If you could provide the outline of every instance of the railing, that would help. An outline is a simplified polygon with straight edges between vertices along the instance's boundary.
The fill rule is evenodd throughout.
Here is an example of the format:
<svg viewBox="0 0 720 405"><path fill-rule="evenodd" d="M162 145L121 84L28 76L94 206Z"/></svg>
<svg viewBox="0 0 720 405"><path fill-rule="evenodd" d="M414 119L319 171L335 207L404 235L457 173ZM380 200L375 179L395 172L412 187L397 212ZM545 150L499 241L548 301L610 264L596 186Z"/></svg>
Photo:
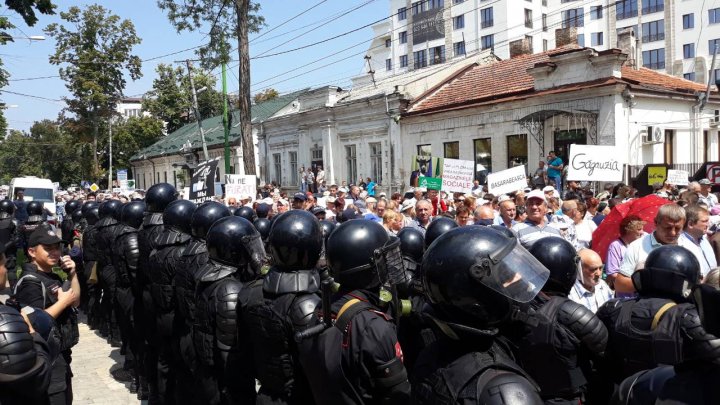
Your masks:
<svg viewBox="0 0 720 405"><path fill-rule="evenodd" d="M638 11L636 10L629 10L631 11L626 11L621 13L617 13L616 16L616 20L618 20L636 17L638 16Z"/></svg>
<svg viewBox="0 0 720 405"><path fill-rule="evenodd" d="M644 67L651 69L657 70L661 69L665 69L665 62L663 61L661 62L649 63L643 64L643 68Z"/></svg>
<svg viewBox="0 0 720 405"><path fill-rule="evenodd" d="M485 20L481 22L481 28L485 28L492 27L494 24L494 20L492 19L488 19L490 20Z"/></svg>
<svg viewBox="0 0 720 405"><path fill-rule="evenodd" d="M666 39L664 33L657 33L659 34L647 35L642 37L642 42L645 43L659 41Z"/></svg>
<svg viewBox="0 0 720 405"><path fill-rule="evenodd" d="M643 15L657 12L665 10L664 9L664 4L658 4L656 5L648 6L642 8L642 13Z"/></svg>

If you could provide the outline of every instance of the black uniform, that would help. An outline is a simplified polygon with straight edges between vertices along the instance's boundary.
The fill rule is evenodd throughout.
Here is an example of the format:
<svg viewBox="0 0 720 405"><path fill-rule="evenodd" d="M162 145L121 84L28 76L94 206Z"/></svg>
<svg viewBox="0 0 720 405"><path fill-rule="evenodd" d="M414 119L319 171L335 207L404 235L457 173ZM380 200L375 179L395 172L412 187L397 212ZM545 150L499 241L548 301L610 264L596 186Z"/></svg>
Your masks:
<svg viewBox="0 0 720 405"><path fill-rule="evenodd" d="M101 335L108 337L115 347L120 347L120 332L117 322L115 311L115 290L117 286L117 272L113 265L113 247L115 239L115 230L118 226L118 221L110 216L99 219L96 225L97 232L96 241L98 256L97 270L99 278L99 286L102 291L101 309L103 314L102 318L104 322L100 328Z"/></svg>
<svg viewBox="0 0 720 405"><path fill-rule="evenodd" d="M17 244L18 235L17 228L15 221L12 217L8 217L0 219L0 249L4 250L6 261L5 265L8 270L8 278L12 288L17 280L16 269L16 257L18 245Z"/></svg>
<svg viewBox="0 0 720 405"><path fill-rule="evenodd" d="M82 242L83 259L89 299L88 306L88 326L92 329L98 328L103 322L102 312L100 308L101 294L102 292L98 285L97 280L93 281L89 280L94 268L97 274L96 266L99 262L99 254L97 244L98 229L95 224L89 224L84 231Z"/></svg>

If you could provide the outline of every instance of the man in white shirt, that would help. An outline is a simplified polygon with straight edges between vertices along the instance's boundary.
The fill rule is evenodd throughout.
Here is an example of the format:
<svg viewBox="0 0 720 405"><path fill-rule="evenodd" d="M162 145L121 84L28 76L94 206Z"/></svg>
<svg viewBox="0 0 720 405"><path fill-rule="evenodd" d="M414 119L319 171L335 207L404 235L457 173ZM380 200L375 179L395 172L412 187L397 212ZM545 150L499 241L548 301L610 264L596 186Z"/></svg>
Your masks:
<svg viewBox="0 0 720 405"><path fill-rule="evenodd" d="M578 274L578 278L572 288L568 296L569 299L586 307L594 313L607 301L613 298L614 293L601 277L602 273L603 265L601 258L596 252L590 249L583 249L578 252L581 262L581 270Z"/></svg>
<svg viewBox="0 0 720 405"><path fill-rule="evenodd" d="M698 194L698 202L703 203L707 206L708 210L712 208L718 204L718 200L716 196L711 192L712 182L706 178L699 181L698 182L700 186L700 191Z"/></svg>
<svg viewBox="0 0 720 405"><path fill-rule="evenodd" d="M717 267L717 262L714 251L708 239L707 234L709 227L709 214L708 210L699 205L693 205L685 208L686 216L686 221L685 230L680 239L686 239L691 242L693 248L689 249L696 257L700 265L700 270L703 277L707 275L713 268Z"/></svg>

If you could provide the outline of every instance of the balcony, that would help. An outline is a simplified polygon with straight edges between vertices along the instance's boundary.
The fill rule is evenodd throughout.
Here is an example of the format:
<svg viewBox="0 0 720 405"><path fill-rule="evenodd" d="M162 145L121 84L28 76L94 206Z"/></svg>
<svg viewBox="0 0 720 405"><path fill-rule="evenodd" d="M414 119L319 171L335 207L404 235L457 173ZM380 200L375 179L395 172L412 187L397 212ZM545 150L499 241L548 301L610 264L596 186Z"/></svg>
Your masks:
<svg viewBox="0 0 720 405"><path fill-rule="evenodd" d="M642 14L644 15L657 12L664 11L664 4L659 4L655 5L649 6L642 8Z"/></svg>
<svg viewBox="0 0 720 405"><path fill-rule="evenodd" d="M651 35L643 36L642 38L642 42L645 43L653 42L657 41L661 41L665 39L665 37L664 33L660 33Z"/></svg>
<svg viewBox="0 0 720 405"><path fill-rule="evenodd" d="M636 10L631 10L620 13L616 13L616 20L620 20L625 19L636 17L638 16L638 11Z"/></svg>

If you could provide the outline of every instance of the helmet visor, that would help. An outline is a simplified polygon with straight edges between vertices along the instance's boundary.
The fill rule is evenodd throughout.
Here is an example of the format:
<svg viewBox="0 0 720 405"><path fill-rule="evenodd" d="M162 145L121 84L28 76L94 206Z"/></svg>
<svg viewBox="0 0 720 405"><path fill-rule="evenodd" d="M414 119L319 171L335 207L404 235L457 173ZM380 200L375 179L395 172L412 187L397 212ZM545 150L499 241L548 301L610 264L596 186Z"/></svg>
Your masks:
<svg viewBox="0 0 720 405"><path fill-rule="evenodd" d="M536 296L550 276L550 272L533 256L526 250L517 243L516 243L513 249L508 252L505 256L492 261L490 274L477 278L481 283L495 291L517 302L524 303L530 301Z"/></svg>
<svg viewBox="0 0 720 405"><path fill-rule="evenodd" d="M262 267L267 261L267 257L262 240L259 234L255 235L242 237L242 242L245 247L248 254L249 262L248 264L255 274L260 274Z"/></svg>
<svg viewBox="0 0 720 405"><path fill-rule="evenodd" d="M383 282L388 282L394 285L403 284L407 282L408 278L405 269L403 258L400 249L400 240L397 238L391 238L383 247L375 250L373 256L373 261Z"/></svg>

